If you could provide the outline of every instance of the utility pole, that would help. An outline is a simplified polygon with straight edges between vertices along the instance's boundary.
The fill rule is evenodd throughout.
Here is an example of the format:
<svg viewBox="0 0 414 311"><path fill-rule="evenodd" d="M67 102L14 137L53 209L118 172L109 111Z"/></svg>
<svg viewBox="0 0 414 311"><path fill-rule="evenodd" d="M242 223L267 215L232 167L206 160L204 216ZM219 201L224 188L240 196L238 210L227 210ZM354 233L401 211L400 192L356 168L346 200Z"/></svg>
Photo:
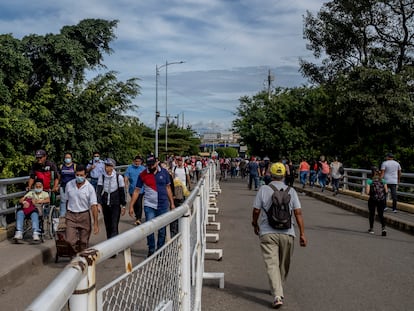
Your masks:
<svg viewBox="0 0 414 311"><path fill-rule="evenodd" d="M274 76L271 73L270 68L268 71L268 98L270 102L271 96L271 85L274 80Z"/></svg>

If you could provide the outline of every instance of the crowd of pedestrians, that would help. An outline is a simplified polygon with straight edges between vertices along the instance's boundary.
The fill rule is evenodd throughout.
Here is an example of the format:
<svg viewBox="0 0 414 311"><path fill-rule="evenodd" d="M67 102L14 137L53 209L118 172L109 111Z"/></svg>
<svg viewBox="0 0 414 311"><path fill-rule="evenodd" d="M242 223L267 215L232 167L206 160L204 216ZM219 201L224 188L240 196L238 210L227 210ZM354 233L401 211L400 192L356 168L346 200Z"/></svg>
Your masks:
<svg viewBox="0 0 414 311"><path fill-rule="evenodd" d="M103 214L106 236L109 239L119 234L119 219L126 213L128 194L131 199L128 208L129 215L134 218L134 225L141 225L144 219L148 221L182 204L189 195L192 188L192 183L196 183L201 177L202 171L208 164L209 159L204 157L186 157L170 155L166 161L162 162L152 154L148 155L145 160L141 155L136 155L122 176L116 170L116 161L111 158L102 159L100 152L96 151L92 153L92 159L85 165L75 163L71 152L66 152L63 156L62 163L58 165L48 159L46 150L40 149L35 152L35 160L29 173L29 179L26 195L20 199L21 208L16 211L16 230L14 238L16 242L23 239L23 226L25 217L32 220L32 241L39 241L42 230L39 224L45 204L58 204L59 210L59 223L57 230L64 233L65 239L75 250L80 251L88 247L91 233L99 233L98 217L99 213ZM147 237L148 249L148 256L152 255L156 250L164 245L166 233L165 228L160 228L156 243L154 234ZM178 233L178 220L170 225L171 237ZM58 192L60 201L55 198Z"/></svg>

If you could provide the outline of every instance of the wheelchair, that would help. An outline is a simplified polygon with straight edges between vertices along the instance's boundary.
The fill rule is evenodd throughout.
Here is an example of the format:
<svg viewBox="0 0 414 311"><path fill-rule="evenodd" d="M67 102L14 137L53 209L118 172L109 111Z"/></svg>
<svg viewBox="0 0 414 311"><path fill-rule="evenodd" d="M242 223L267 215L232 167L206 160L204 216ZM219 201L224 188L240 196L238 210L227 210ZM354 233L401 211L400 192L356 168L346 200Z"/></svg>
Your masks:
<svg viewBox="0 0 414 311"><path fill-rule="evenodd" d="M45 238L53 239L58 225L59 219L59 208L54 205L47 204L43 204L40 210L38 209L29 214L24 216L23 229L22 236L23 234L23 240L26 241L30 240L33 233L33 230L31 216L32 213L38 213L39 217L39 230L40 242L44 242ZM16 222L17 220L17 211L19 211L23 208L21 204L18 204L16 211ZM15 242L19 242L19 240L14 239Z"/></svg>

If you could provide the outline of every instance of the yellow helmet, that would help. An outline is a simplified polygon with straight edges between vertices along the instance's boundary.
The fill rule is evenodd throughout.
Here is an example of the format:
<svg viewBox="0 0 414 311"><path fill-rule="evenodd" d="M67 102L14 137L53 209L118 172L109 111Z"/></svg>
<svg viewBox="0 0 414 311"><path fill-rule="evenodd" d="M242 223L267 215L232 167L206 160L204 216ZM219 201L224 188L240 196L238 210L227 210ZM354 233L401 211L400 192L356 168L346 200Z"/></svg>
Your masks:
<svg viewBox="0 0 414 311"><path fill-rule="evenodd" d="M279 162L272 164L270 170L271 175L280 176L284 176L286 172L286 169L284 164Z"/></svg>

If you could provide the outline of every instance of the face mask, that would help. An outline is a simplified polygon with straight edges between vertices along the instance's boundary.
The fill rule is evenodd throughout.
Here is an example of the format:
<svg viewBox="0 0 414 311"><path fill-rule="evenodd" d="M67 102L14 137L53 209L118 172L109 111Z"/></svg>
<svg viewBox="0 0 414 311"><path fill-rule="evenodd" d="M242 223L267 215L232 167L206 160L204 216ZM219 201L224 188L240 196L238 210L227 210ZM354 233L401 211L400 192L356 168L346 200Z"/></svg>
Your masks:
<svg viewBox="0 0 414 311"><path fill-rule="evenodd" d="M37 193L41 193L43 190L43 188L34 188L34 191Z"/></svg>
<svg viewBox="0 0 414 311"><path fill-rule="evenodd" d="M99 157L94 157L94 160L97 161L101 158Z"/></svg>
<svg viewBox="0 0 414 311"><path fill-rule="evenodd" d="M70 158L66 158L64 159L65 163L70 164L72 161L72 159Z"/></svg>
<svg viewBox="0 0 414 311"><path fill-rule="evenodd" d="M81 176L76 176L76 182L79 183L83 183L85 181L85 177Z"/></svg>

